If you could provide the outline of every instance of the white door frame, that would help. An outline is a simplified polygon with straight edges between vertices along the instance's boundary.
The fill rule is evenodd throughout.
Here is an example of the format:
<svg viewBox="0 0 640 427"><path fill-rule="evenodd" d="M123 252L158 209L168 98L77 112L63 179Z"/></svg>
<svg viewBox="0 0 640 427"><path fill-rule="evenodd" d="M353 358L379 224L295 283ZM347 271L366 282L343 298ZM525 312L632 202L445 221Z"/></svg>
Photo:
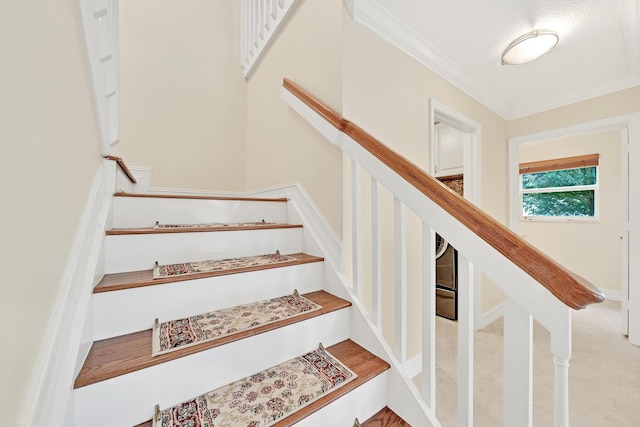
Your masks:
<svg viewBox="0 0 640 427"><path fill-rule="evenodd" d="M429 102L429 173L434 176L435 166L435 122L437 121L463 133L463 165L464 197L477 206L480 206L481 168L481 125L456 111L443 103L430 97ZM473 275L474 303L474 326L477 331L483 327L481 307L482 294L481 289L480 272L475 269Z"/></svg>
<svg viewBox="0 0 640 427"><path fill-rule="evenodd" d="M629 263L629 259L640 259L640 112L551 130L509 139L509 226L514 232L518 232L519 224L519 214L518 205L519 195L518 146L522 144L594 132L608 129L620 131L622 148L621 155L622 228L621 232L622 252L621 268L622 272L622 332L628 335L630 343L640 346L640 265L636 263ZM628 167L635 164L639 167Z"/></svg>

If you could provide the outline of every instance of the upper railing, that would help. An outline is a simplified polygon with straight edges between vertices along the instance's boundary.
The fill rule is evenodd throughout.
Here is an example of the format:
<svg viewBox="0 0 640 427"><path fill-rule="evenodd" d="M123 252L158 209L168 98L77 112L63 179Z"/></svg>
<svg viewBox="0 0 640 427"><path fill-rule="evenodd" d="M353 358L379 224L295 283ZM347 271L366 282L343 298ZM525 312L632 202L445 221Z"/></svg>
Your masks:
<svg viewBox="0 0 640 427"><path fill-rule="evenodd" d="M422 271L421 332L422 356L421 395L414 395L430 409L425 414L435 414L436 391L435 328L435 235L436 231L458 250L458 363L457 386L458 426L473 426L473 341L476 280L481 272L504 292L504 407L503 422L505 426L532 426L532 378L533 318L550 332L555 376L555 427L569 427L568 369L571 352L571 309L580 309L602 301L604 297L595 286L561 266L474 205L450 190L424 171L318 100L289 80L284 79L283 99L317 130L351 158L351 283L354 296L366 306L370 295L370 320L380 332L390 319L382 317L382 287L393 287L393 348L398 367L407 362L407 330L415 325L417 319L408 317L408 262L417 258ZM393 241L382 238L381 191L383 186L393 195ZM407 231L405 208L409 209L422 220L422 247L417 252L415 245L408 251L407 237L420 234L413 223ZM371 218L370 240L362 238L363 218ZM382 268L393 268L393 283L382 283ZM363 280L363 259L371 262L370 282ZM393 261L383 256L383 242L393 247ZM360 179L364 173L370 176L370 187ZM363 193L370 194L370 207L364 203ZM411 383L405 370L407 385Z"/></svg>
<svg viewBox="0 0 640 427"><path fill-rule="evenodd" d="M287 78L283 82L284 87L332 124L335 128L346 134L426 196L433 201L532 277L565 304L574 309L582 309L590 304L603 302L604 297L596 287L583 278L568 270L528 243L515 233L480 209L445 186L435 178L402 156L390 149L356 125L329 108Z"/></svg>
<svg viewBox="0 0 640 427"><path fill-rule="evenodd" d="M114 153L114 147L119 141L119 33L119 13L117 0L80 0L85 42L91 74L94 97L101 140L100 148L102 155L110 155Z"/></svg>
<svg viewBox="0 0 640 427"><path fill-rule="evenodd" d="M300 0L242 0L241 7L242 24L241 35L241 65L245 78L248 78L250 74L258 63L272 39L282 26L286 19Z"/></svg>

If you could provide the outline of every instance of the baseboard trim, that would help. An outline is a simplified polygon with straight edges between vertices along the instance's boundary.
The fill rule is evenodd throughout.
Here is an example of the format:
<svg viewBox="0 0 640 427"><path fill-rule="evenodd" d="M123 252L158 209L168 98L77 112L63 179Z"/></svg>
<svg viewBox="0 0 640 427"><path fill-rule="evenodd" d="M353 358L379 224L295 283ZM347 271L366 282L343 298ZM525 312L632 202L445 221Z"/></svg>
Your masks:
<svg viewBox="0 0 640 427"><path fill-rule="evenodd" d="M404 362L403 366L409 378L413 379L422 372L422 353L421 353L409 359Z"/></svg>
<svg viewBox="0 0 640 427"><path fill-rule="evenodd" d="M325 259L335 271L342 272L342 243L318 208L309 195L299 183L292 183L247 193L246 195L264 197L287 197L290 201L291 208L295 210L301 221L305 226L305 232L309 232L312 238L317 244Z"/></svg>
<svg viewBox="0 0 640 427"><path fill-rule="evenodd" d="M134 193L147 194L171 194L197 196L210 196L227 197L231 196L242 197L285 197L290 199L290 204L303 223L313 225L307 228L327 261L336 271L342 271L342 242L300 183L289 183L256 190L244 191L217 191L197 189L175 188L159 188L150 186L152 171L150 167L129 167L138 182L130 191Z"/></svg>
<svg viewBox="0 0 640 427"><path fill-rule="evenodd" d="M33 427L60 427L64 426L71 397L74 372L81 345L81 338L90 301L95 271L98 264L101 243L104 233L111 195L107 192L108 185L105 178L111 175L104 170L110 166L102 165L96 173L82 214L77 229L52 312L45 331L36 362L21 409L17 425Z"/></svg>
<svg viewBox="0 0 640 427"><path fill-rule="evenodd" d="M620 290L616 290L604 288L600 288L600 290L605 296L605 298L610 300L617 301L622 301L623 297L623 292Z"/></svg>
<svg viewBox="0 0 640 427"><path fill-rule="evenodd" d="M478 326L476 330L481 330L488 326L495 321L502 317L504 312L504 306L502 302L501 302L489 310L483 313L480 317L480 321Z"/></svg>
<svg viewBox="0 0 640 427"><path fill-rule="evenodd" d="M480 322L476 330L481 330L492 323L503 315L503 303L500 303L480 316ZM413 378L422 372L422 354L420 353L411 358L406 360L402 365L410 379Z"/></svg>

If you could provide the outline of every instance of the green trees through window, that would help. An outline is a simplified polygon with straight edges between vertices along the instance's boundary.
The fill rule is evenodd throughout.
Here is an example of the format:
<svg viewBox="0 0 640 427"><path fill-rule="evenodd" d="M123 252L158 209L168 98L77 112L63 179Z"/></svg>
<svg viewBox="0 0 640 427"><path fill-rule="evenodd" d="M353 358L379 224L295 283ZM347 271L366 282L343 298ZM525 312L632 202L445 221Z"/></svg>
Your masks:
<svg viewBox="0 0 640 427"><path fill-rule="evenodd" d="M522 215L526 217L594 217L596 213L596 206L597 166L587 167L521 174L522 210Z"/></svg>

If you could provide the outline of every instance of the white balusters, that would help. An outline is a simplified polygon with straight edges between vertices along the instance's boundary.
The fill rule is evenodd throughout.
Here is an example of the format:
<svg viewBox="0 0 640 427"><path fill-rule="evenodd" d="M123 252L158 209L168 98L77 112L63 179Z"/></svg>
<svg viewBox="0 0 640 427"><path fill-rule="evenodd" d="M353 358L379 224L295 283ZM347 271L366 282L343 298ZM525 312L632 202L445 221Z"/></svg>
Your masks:
<svg viewBox="0 0 640 427"><path fill-rule="evenodd" d="M436 335L435 320L435 233L429 225L423 222L422 227L422 313L422 393L425 401L429 407L435 408L436 391L435 350L435 339Z"/></svg>
<svg viewBox="0 0 640 427"><path fill-rule="evenodd" d="M354 294L360 297L361 295L360 283L361 273L361 258L360 254L361 240L361 235L359 226L360 222L361 200L360 193L361 195L359 172L359 166L352 160L351 165L352 206L352 222L351 226L352 236L352 286Z"/></svg>
<svg viewBox="0 0 640 427"><path fill-rule="evenodd" d="M371 260L372 278L371 282L372 290L372 311L371 316L374 323L378 328L382 328L382 270L381 247L380 201L380 187L376 179L371 176L371 235L372 255Z"/></svg>
<svg viewBox="0 0 640 427"><path fill-rule="evenodd" d="M554 406L555 418L555 427L569 427L569 384L568 380L569 368L569 362L571 355L571 313L569 308L565 306L561 306L555 318L555 326L551 332L551 348L555 370L555 402Z"/></svg>
<svg viewBox="0 0 640 427"><path fill-rule="evenodd" d="M243 0L241 13L242 15L242 28L241 32L243 39L241 42L241 64L245 78L248 78L267 48L273 37L286 20L290 13L300 0Z"/></svg>
<svg viewBox="0 0 640 427"><path fill-rule="evenodd" d="M504 426L532 426L532 375L533 325L532 316L510 298L506 298L504 305L504 360L503 364L504 378Z"/></svg>
<svg viewBox="0 0 640 427"><path fill-rule="evenodd" d="M473 286L473 268L469 261L460 253L458 253L458 388L458 427L469 427L473 426L473 389L474 387L473 376L474 369L473 364L473 355L474 351L473 340L474 327L473 326L474 291Z"/></svg>
<svg viewBox="0 0 640 427"><path fill-rule="evenodd" d="M458 372L457 379L458 427L473 426L473 378L475 298L474 266L504 292L507 301L504 306L504 426L532 426L532 321L533 317L551 333L553 360L555 368L555 427L569 427L568 370L571 353L571 308L544 288L549 283L536 283L536 278L525 270L521 262L500 250L492 239L484 240L483 234L441 205L423 188L411 181L420 176L427 184L431 181L427 174L409 173L389 164L392 160L407 167L402 160L390 154L380 157L380 152L366 147L371 141L358 141L358 136L339 127L289 89L285 89L284 99L323 135L352 159L352 213L354 290L371 284L372 322L379 328L388 331L384 326L393 326L394 337L393 348L400 364L405 364L407 354L407 323L416 319L407 319L407 287L422 287L422 379L421 390L426 406L435 411L436 394L435 367L435 231L449 237L458 251ZM359 266L362 250L359 234L361 211L359 174L365 172L371 176L371 283L363 280ZM422 265L421 283L407 283L407 255L405 221L406 207L422 219L422 254L410 258L412 263L417 257ZM393 286L394 296L393 317L384 320L394 325L382 325L382 278L393 267L394 281L384 286ZM392 238L380 230L389 231L386 223L382 224L381 209L388 207L381 203L380 187L387 189L393 197L394 221ZM394 261L383 259L382 249L391 247L392 239L394 247ZM556 266L542 265L541 271L558 270Z"/></svg>
<svg viewBox="0 0 640 427"><path fill-rule="evenodd" d="M406 361L407 309L407 271L406 248L406 237L405 208L401 201L396 197L394 197L394 235L395 257L394 277L395 287L394 307L395 325L395 353L402 364Z"/></svg>
<svg viewBox="0 0 640 427"><path fill-rule="evenodd" d="M119 142L119 128L118 124L119 114L118 86L119 82L119 44L118 39L119 23L118 2L114 0L80 0L85 41L87 49L101 139L101 155L114 155L113 146Z"/></svg>

